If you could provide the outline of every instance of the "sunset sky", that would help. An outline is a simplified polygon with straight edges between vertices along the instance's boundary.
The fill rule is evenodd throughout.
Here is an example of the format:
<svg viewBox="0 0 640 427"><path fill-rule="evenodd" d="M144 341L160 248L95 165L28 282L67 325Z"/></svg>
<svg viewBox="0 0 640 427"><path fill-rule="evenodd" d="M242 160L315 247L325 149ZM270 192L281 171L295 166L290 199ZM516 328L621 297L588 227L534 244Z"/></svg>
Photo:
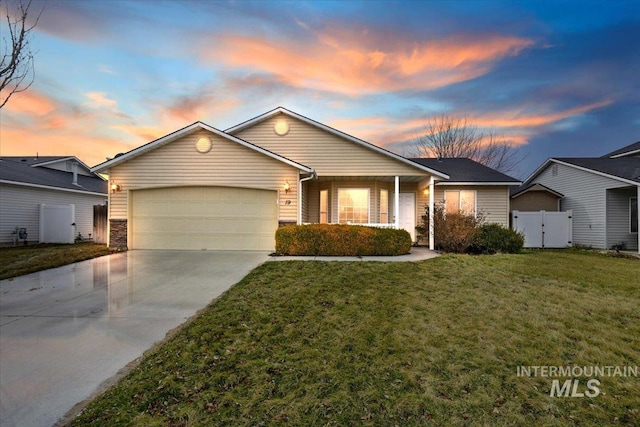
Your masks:
<svg viewBox="0 0 640 427"><path fill-rule="evenodd" d="M36 81L28 91L15 96L0 112L0 155L74 155L91 166L199 120L222 130L280 106L406 156L414 139L424 133L428 119L443 113L465 114L478 126L491 127L511 141L526 158L511 175L522 179L549 157L597 156L640 140L640 1L396 1L310 2L295 1L95 1L48 0L34 35ZM38 12L44 3L34 0L32 10ZM6 36L5 21L0 30Z"/></svg>

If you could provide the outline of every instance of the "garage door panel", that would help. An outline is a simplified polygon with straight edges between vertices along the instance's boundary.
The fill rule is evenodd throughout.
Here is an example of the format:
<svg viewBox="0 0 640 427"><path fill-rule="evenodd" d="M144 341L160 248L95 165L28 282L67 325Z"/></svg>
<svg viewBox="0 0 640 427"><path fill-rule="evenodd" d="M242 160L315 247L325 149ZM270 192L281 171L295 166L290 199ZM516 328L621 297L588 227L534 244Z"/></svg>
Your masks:
<svg viewBox="0 0 640 427"><path fill-rule="evenodd" d="M220 187L183 187L145 190L137 190L132 193L132 249L247 250L273 250L275 246L275 231L277 227L276 191Z"/></svg>

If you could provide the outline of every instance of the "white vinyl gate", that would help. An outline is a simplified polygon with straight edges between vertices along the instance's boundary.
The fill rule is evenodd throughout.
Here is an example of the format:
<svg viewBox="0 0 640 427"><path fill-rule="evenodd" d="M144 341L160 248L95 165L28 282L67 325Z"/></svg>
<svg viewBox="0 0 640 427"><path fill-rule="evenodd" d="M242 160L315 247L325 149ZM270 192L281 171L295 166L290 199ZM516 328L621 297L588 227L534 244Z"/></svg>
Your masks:
<svg viewBox="0 0 640 427"><path fill-rule="evenodd" d="M524 247L529 248L564 248L572 245L572 211L558 212L548 212L544 211L530 212L515 211L512 212L512 229L523 233L524 237Z"/></svg>
<svg viewBox="0 0 640 427"><path fill-rule="evenodd" d="M74 243L75 217L75 205L71 204L67 205L40 204L40 227L39 243Z"/></svg>

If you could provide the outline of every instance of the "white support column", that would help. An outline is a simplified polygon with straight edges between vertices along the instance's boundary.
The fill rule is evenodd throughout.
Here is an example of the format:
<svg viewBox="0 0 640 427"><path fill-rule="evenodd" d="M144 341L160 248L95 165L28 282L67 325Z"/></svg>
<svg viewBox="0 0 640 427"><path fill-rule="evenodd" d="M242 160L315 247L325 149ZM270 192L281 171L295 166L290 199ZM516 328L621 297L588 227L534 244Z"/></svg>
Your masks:
<svg viewBox="0 0 640 427"><path fill-rule="evenodd" d="M302 223L302 180L298 178L297 183L297 225L301 225Z"/></svg>
<svg viewBox="0 0 640 427"><path fill-rule="evenodd" d="M638 218L638 234L637 232L638 240L638 252L640 255L640 186L638 186L637 189L637 196L638 214L637 212Z"/></svg>
<svg viewBox="0 0 640 427"><path fill-rule="evenodd" d="M399 219L400 214L399 209L399 176L395 176L395 180L394 201L394 227L395 229L399 229Z"/></svg>
<svg viewBox="0 0 640 427"><path fill-rule="evenodd" d="M435 188L435 181L432 175L429 182L429 249L433 251L435 247L434 236L434 206L435 194L434 196Z"/></svg>

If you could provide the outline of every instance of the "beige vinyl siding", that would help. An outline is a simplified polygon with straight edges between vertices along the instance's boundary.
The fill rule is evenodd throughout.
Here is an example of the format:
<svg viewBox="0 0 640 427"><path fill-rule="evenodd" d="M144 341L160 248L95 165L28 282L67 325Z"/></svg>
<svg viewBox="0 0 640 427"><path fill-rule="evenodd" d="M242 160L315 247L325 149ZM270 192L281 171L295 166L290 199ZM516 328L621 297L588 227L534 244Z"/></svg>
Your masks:
<svg viewBox="0 0 640 427"><path fill-rule="evenodd" d="M278 115L236 133L235 136L245 140L309 167L313 167L319 176L361 176L428 175L428 173L353 142L337 136L294 118L282 114ZM289 132L283 136L277 135L274 130L274 125L280 120L286 120L289 124Z"/></svg>
<svg viewBox="0 0 640 427"><path fill-rule="evenodd" d="M616 180L561 164L550 163L548 167L537 176L534 181L565 195L560 204L561 211L573 210L573 233L572 240L574 244L580 244L600 248L606 248L606 229L605 225L606 205L606 188L619 187L624 184ZM553 166L557 166L557 175L552 174Z"/></svg>
<svg viewBox="0 0 640 427"><path fill-rule="evenodd" d="M0 243L12 242L11 232L17 227L27 227L28 241L39 241L39 204L75 205L75 216L76 228L75 235L80 232L84 238L93 233L93 206L106 203L107 195L101 196L90 195L72 192L44 189L18 185L0 184Z"/></svg>
<svg viewBox="0 0 640 427"><path fill-rule="evenodd" d="M163 187L196 186L211 186L248 188L274 190L279 192L279 221L297 221L297 183L300 175L296 168L205 130L199 130L191 134L132 159L109 170L109 179L121 186L121 192L110 193L110 219L128 219L127 203L128 191L137 189ZM203 155L195 150L195 144L199 137L209 137L212 141L212 149ZM282 187L285 181L290 182L290 190L286 195Z"/></svg>
<svg viewBox="0 0 640 427"><path fill-rule="evenodd" d="M510 210L527 211L538 211L543 210L551 212L558 211L559 199L558 197L546 191L528 191L516 197L511 199L511 205Z"/></svg>
<svg viewBox="0 0 640 427"><path fill-rule="evenodd" d="M508 186L497 185L493 186L484 185L472 186L442 185L435 185L434 203L443 203L445 198L444 191L476 191L476 205L477 213L482 214L486 223L496 223L505 227L509 227L509 193ZM422 195L419 202L428 204L428 196Z"/></svg>
<svg viewBox="0 0 640 427"><path fill-rule="evenodd" d="M607 225L606 229L607 243L607 248L611 248L614 245L625 243L627 250L638 250L638 233L630 233L630 197L637 197L637 191L635 187L627 189L613 189L607 190Z"/></svg>

